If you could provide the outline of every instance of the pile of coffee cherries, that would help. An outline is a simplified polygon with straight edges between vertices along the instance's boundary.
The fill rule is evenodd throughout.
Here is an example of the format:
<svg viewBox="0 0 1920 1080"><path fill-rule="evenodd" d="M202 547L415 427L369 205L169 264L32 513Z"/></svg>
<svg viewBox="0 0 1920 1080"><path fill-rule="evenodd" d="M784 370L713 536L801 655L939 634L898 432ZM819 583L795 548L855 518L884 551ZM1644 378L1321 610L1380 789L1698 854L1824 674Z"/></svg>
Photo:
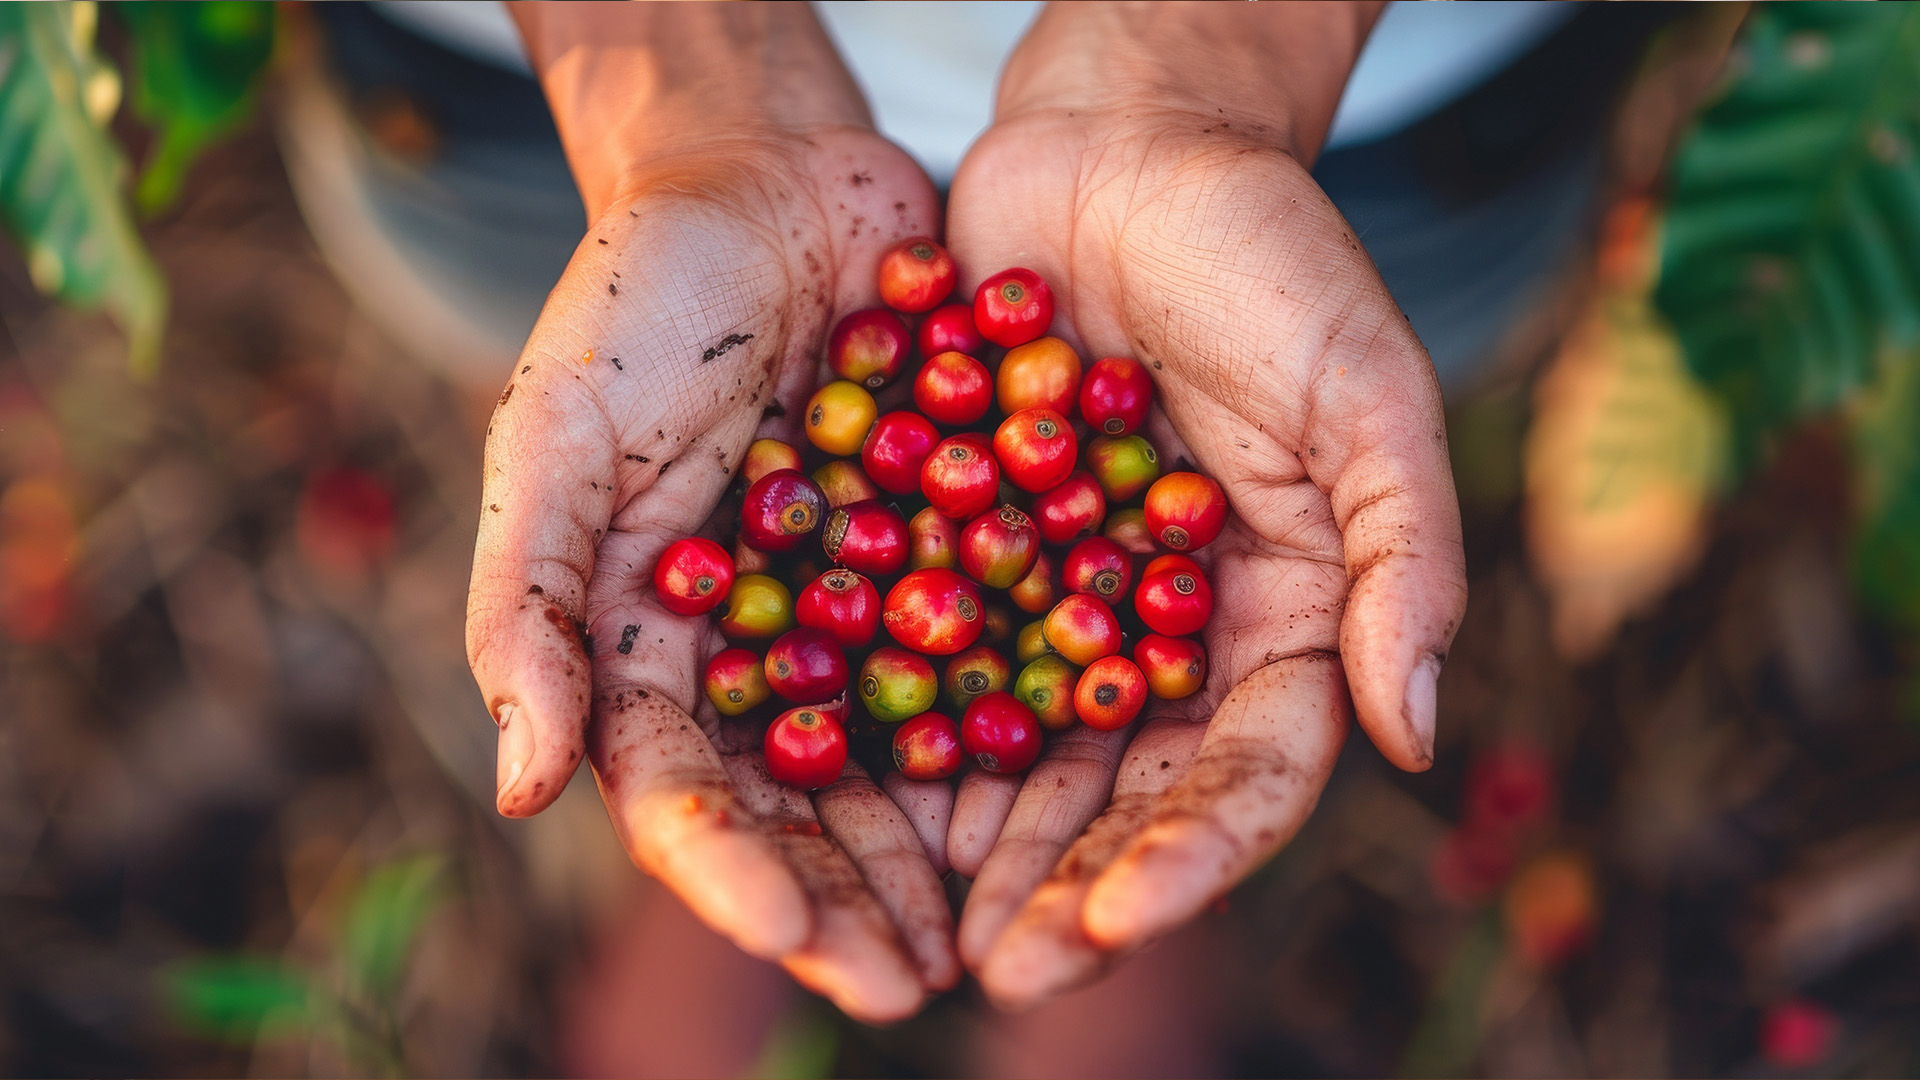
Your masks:
<svg viewBox="0 0 1920 1080"><path fill-rule="evenodd" d="M1046 335L1055 312L1050 287L1029 269L1006 269L981 283L971 304L946 303L959 279L953 256L932 240L916 237L887 252L878 272L883 307L849 314L831 331L827 359L837 378L812 395L803 421L810 450L763 438L748 449L734 547L696 536L667 546L653 572L660 603L682 616L715 612L730 643L705 666L704 693L723 716L776 711L765 734L766 760L775 779L807 790L837 781L850 754L920 781L953 777L968 759L991 773L1020 773L1036 761L1046 731L1125 727L1153 697L1178 700L1202 687L1208 662L1196 639L1214 607L1208 578L1190 556L1222 530L1228 505L1217 483L1192 471L1162 472L1161 457L1141 432L1155 395L1151 375L1132 358L1101 358L1087 368L1067 342Z"/></svg>

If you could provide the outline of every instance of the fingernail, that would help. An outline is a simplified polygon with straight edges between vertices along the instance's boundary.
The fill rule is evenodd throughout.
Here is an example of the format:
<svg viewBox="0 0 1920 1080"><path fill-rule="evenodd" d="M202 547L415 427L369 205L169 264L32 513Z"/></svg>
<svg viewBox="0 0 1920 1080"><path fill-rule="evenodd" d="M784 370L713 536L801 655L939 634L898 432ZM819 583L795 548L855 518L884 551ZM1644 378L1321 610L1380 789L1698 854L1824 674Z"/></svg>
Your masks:
<svg viewBox="0 0 1920 1080"><path fill-rule="evenodd" d="M1428 655L1422 659L1409 678L1405 694L1405 714L1415 748L1425 762L1431 763L1434 751L1437 707L1437 681L1440 669L1440 660Z"/></svg>
<svg viewBox="0 0 1920 1080"><path fill-rule="evenodd" d="M500 708L497 718L500 730L496 771L497 783L497 804L503 806L524 772L533 754L534 748L533 724L510 702Z"/></svg>

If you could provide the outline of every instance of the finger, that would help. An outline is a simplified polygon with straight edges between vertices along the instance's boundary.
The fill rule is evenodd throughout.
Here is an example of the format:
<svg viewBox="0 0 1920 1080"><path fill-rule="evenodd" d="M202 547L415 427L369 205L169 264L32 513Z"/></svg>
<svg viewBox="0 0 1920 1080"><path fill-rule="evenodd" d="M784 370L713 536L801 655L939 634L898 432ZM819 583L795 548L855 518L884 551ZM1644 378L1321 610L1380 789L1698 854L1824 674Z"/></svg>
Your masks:
<svg viewBox="0 0 1920 1080"><path fill-rule="evenodd" d="M1079 724L1054 740L1026 778L998 836L969 890L959 926L958 945L961 960L976 969L1004 928L1071 844L1109 802L1122 752L1132 733L1126 730L1100 731Z"/></svg>
<svg viewBox="0 0 1920 1080"><path fill-rule="evenodd" d="M954 949L953 918L939 876L927 859L923 845L902 809L856 765L851 765L841 781L815 794L814 803L822 827L842 846L889 915L912 954L922 981L931 990L949 990L960 978L960 965Z"/></svg>
<svg viewBox="0 0 1920 1080"><path fill-rule="evenodd" d="M801 949L815 934L808 891L730 783L714 746L686 712L663 694L634 682L604 679L597 696L589 750L597 781L619 839L637 865L672 889L700 919L753 955L776 960Z"/></svg>
<svg viewBox="0 0 1920 1080"><path fill-rule="evenodd" d="M974 768L962 776L955 798L946 844L948 857L953 870L968 878L976 877L992 848L1020 790L1022 777L995 774Z"/></svg>
<svg viewBox="0 0 1920 1080"><path fill-rule="evenodd" d="M882 782L883 789L903 812L923 845L929 862L936 874L944 877L951 868L947 858L946 841L954 803L954 787L945 781L914 781L895 770L887 773Z"/></svg>
<svg viewBox="0 0 1920 1080"><path fill-rule="evenodd" d="M1134 948L1193 917L1286 844L1312 811L1343 745L1349 716L1340 663L1330 655L1315 653L1265 665L1231 691L1210 723L1193 767L1155 801L1147 826L1091 886L1081 918L1089 939L1107 949Z"/></svg>
<svg viewBox="0 0 1920 1080"><path fill-rule="evenodd" d="M1115 779L1110 803L1073 843L998 936L975 969L982 986L996 1004L1006 1008L1024 1008L1095 978L1116 960L1118 955L1096 945L1082 930L1082 911L1091 882L1122 852L1144 826L1156 798L1181 776L1199 751L1205 725L1176 720L1157 720L1147 723L1128 746Z"/></svg>
<svg viewBox="0 0 1920 1080"><path fill-rule="evenodd" d="M750 810L770 827L776 845L804 888L813 916L813 933L800 947L780 956L780 963L802 984L827 997L851 1017L869 1023L891 1023L918 1012L927 995L920 974L895 923L836 836L825 831L812 801L802 792L773 780L759 751L725 755L723 765Z"/></svg>

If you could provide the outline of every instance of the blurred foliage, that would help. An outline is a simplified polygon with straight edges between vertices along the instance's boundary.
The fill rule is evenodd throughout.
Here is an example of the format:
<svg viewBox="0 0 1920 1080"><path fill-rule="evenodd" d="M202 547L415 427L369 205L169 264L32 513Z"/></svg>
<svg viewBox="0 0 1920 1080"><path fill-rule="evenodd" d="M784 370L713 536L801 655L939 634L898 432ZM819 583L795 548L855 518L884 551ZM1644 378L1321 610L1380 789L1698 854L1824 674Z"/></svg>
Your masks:
<svg viewBox="0 0 1920 1080"><path fill-rule="evenodd" d="M105 127L119 103L120 85L116 72L93 50L97 11L92 3L0 4L0 224L22 245L36 288L83 307L105 307L126 332L135 369L148 370L156 363L165 320L165 286L136 230L123 191L127 170L125 158Z"/></svg>
<svg viewBox="0 0 1920 1080"><path fill-rule="evenodd" d="M1866 607L1911 642L1920 641L1920 350L1909 348L1883 361L1886 376L1850 410L1857 522L1853 548L1853 576ZM1920 678L1910 684L1906 705L1911 713L1920 716ZM1920 656L1907 656L1909 667L1920 667Z"/></svg>
<svg viewBox="0 0 1920 1080"><path fill-rule="evenodd" d="M252 116L257 80L272 52L275 9L266 0L209 0L205 2L116 2L111 10L127 27L131 49L131 99L135 114L158 134L142 170L134 198L142 213L153 213L173 202L189 167L205 148Z"/></svg>
<svg viewBox="0 0 1920 1080"><path fill-rule="evenodd" d="M0 5L0 225L22 245L35 284L42 292L78 306L105 308L126 332L133 369L149 373L157 363L166 320L167 288L135 228L125 189L129 171L125 155L107 128L122 98L119 74L93 47L99 9L91 2ZM114 9L127 26L135 76L133 101L136 114L159 132L136 193L141 209L150 214L172 201L191 162L207 145L251 116L255 84L271 52L274 22L271 3L228 1L209 3L118 4Z"/></svg>
<svg viewBox="0 0 1920 1080"><path fill-rule="evenodd" d="M163 992L172 1014L190 1032L230 1044L250 1045L260 1039L302 1034L335 1041L349 1059L370 1073L402 1076L407 1070L399 1020L399 990L422 925L447 901L445 858L430 853L376 867L348 902L333 943L332 969L312 969L269 957L249 955L203 957L176 965L164 977Z"/></svg>

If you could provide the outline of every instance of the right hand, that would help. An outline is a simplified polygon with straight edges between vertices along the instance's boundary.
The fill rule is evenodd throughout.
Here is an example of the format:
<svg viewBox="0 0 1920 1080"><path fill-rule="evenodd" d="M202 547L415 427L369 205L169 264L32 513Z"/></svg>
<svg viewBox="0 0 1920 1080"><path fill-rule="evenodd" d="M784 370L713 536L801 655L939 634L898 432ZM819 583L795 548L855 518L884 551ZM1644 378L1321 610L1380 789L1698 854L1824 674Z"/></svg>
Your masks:
<svg viewBox="0 0 1920 1080"><path fill-rule="evenodd" d="M877 1022L905 1017L959 978L950 911L942 889L943 847L920 839L940 836L952 798L943 785L901 786L890 799L857 766L811 798L770 780L755 729L720 721L700 690L703 661L724 645L710 617L675 617L657 604L649 576L660 551L673 540L702 531L757 434L796 440L830 327L842 314L871 305L878 256L897 239L938 230L937 196L914 162L867 127L840 125L720 143L622 177L553 292L502 396L487 438L483 506L468 608L468 657L500 732L498 809L507 816L529 816L550 804L586 754L619 837L636 864L672 888L704 921L754 955L773 959L855 1017Z"/></svg>

